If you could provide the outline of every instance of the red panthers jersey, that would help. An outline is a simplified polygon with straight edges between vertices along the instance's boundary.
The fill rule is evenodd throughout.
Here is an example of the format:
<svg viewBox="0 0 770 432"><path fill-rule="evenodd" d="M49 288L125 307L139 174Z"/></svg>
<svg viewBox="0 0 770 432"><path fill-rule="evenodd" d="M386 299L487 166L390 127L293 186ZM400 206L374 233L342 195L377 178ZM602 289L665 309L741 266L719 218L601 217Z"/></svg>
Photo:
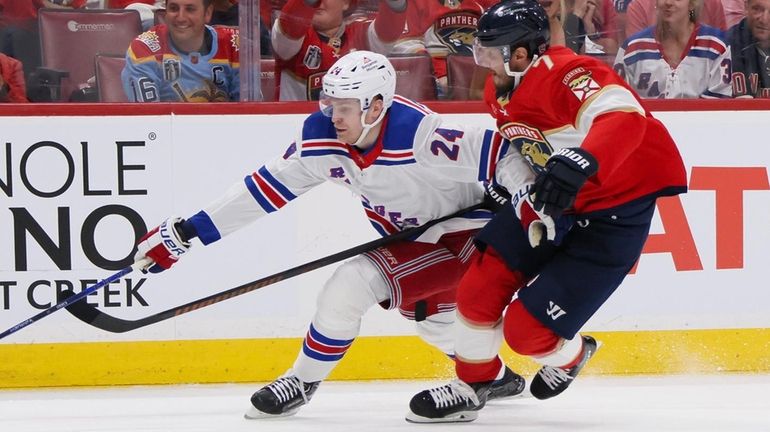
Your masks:
<svg viewBox="0 0 770 432"><path fill-rule="evenodd" d="M580 147L588 151L598 160L599 172L590 178L578 195L574 207L575 213L587 213L615 207L638 199L682 193L686 191L686 172L676 145L663 124L652 116L632 89L603 62L590 57L577 55L567 48L555 46L550 48L532 66L514 91L503 95L497 95L491 76L486 82L485 99L502 135L507 138L536 173L543 168L551 155L564 147Z"/></svg>
<svg viewBox="0 0 770 432"><path fill-rule="evenodd" d="M337 37L328 38L311 29L305 35L299 52L288 60L282 60L280 56L276 56L276 66L277 88L280 87L279 100L318 100L322 87L322 77L335 61L352 50L377 50L378 46L373 47L369 40L369 28L373 21L354 21L342 27L341 34ZM371 36L376 38L376 33L372 31Z"/></svg>
<svg viewBox="0 0 770 432"><path fill-rule="evenodd" d="M456 53L466 55L472 55L472 46L479 17L490 6L495 4L500 0L415 0L409 2L407 9L406 27L399 41L394 49L394 53L415 53L427 51L434 58L434 69L437 77L446 76L446 59L447 55Z"/></svg>

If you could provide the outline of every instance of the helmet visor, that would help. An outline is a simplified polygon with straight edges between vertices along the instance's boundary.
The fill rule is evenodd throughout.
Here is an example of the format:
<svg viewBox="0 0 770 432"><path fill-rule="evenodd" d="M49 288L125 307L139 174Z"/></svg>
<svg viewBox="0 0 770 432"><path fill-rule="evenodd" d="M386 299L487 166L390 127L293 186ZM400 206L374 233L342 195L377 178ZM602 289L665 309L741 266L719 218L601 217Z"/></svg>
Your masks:
<svg viewBox="0 0 770 432"><path fill-rule="evenodd" d="M482 46L478 38L475 38L473 45L473 54L475 63L480 66L492 69L497 69L502 64L506 62L506 53L509 49L509 46L487 47Z"/></svg>
<svg viewBox="0 0 770 432"><path fill-rule="evenodd" d="M340 117L347 117L351 115L359 115L361 111L360 101L358 99L348 98L337 98L322 94L319 100L319 107L321 112L327 117L337 116Z"/></svg>

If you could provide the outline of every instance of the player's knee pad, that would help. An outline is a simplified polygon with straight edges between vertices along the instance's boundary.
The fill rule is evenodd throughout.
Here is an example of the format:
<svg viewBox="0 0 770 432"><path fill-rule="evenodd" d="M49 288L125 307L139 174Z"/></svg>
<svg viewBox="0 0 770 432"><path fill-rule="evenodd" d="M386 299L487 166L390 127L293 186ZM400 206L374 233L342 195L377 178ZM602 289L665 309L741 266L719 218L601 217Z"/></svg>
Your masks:
<svg viewBox="0 0 770 432"><path fill-rule="evenodd" d="M458 288L457 301L458 312L470 323L481 324L489 324L496 323L500 318L505 308L510 302L513 296L526 282L521 272L511 271L497 254L487 251L478 258L470 267L463 277Z"/></svg>
<svg viewBox="0 0 770 432"><path fill-rule="evenodd" d="M458 357L470 361L486 361L494 358L498 355L502 341L503 329L501 323L498 322L492 325L478 326L468 322L460 313L458 315L455 325L456 342L455 340L455 352Z"/></svg>
<svg viewBox="0 0 770 432"><path fill-rule="evenodd" d="M415 323L417 333L423 340L439 349L448 355L454 355L454 342L455 338L454 325L456 315L454 310L450 312L443 312L431 315L424 320Z"/></svg>
<svg viewBox="0 0 770 432"><path fill-rule="evenodd" d="M340 329L346 329L353 325L358 326L363 315L371 306L389 298L389 291L381 275L370 261L363 257L357 257L338 267L332 276L325 284L317 299L317 310L313 321L316 326L329 330Z"/></svg>
<svg viewBox="0 0 770 432"><path fill-rule="evenodd" d="M558 335L535 318L524 307L521 301L515 300L509 306L505 314L503 322L503 329L506 342L513 351L521 355L536 356L541 356L554 351L558 345L561 339Z"/></svg>

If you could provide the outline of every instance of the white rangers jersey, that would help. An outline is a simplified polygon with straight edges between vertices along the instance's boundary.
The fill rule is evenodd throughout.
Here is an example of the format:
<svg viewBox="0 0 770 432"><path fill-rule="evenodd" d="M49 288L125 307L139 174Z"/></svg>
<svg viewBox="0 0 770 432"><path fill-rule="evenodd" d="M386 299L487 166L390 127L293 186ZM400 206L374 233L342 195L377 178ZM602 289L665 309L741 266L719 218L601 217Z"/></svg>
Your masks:
<svg viewBox="0 0 770 432"><path fill-rule="evenodd" d="M338 140L331 119L316 111L305 120L300 137L283 155L266 164L234 186L222 197L190 219L203 243L211 243L266 214L274 212L314 187L326 181L336 183L360 196L363 212L375 229L383 236L427 222L481 202L483 198L482 182L492 178L498 163L507 151L508 143L495 131L445 123L440 116L418 103L396 96L384 123L376 144L365 152ZM420 237L420 241L435 242L444 233L479 228L492 216L489 211L481 210L445 222L432 228ZM520 182L519 173L523 176L532 175L524 163L517 166L505 161L505 183Z"/></svg>
<svg viewBox="0 0 770 432"><path fill-rule="evenodd" d="M730 49L721 30L704 25L696 25L689 42L685 55L676 67L672 67L663 57L662 48L655 38L655 27L649 27L629 37L619 50L615 62L615 71L622 77L644 98L725 98L732 97L731 80L731 56Z"/></svg>

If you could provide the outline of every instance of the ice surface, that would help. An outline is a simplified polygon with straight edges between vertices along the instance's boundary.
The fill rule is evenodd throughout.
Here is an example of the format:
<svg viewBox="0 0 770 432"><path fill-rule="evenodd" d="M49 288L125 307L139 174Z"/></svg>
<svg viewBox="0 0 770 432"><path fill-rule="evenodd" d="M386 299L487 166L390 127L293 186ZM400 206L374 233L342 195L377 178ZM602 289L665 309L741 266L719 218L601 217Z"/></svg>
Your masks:
<svg viewBox="0 0 770 432"><path fill-rule="evenodd" d="M730 375L627 377L580 377L567 392L549 401L540 401L530 398L493 402L484 408L475 422L464 424L434 425L415 425L404 421L410 397L420 390L444 383L437 381L329 382L322 384L311 403L293 417L262 420L245 420L242 416L248 406L249 396L263 384L243 384L8 390L0 390L0 432L155 432L328 431L335 432L422 431L435 432L455 429L459 432L484 431L532 432L589 431L720 431L770 431L770 375Z"/></svg>

